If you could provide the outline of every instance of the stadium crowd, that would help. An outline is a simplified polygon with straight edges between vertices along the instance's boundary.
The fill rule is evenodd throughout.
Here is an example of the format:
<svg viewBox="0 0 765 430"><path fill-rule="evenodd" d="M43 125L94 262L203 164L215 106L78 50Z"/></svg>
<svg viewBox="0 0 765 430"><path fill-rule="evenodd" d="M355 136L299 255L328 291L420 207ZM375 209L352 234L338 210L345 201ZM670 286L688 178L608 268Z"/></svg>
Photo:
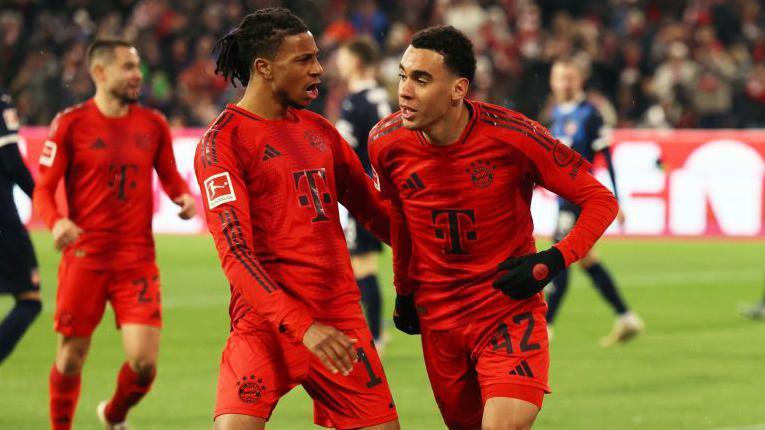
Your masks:
<svg viewBox="0 0 765 430"><path fill-rule="evenodd" d="M96 37L121 36L136 41L142 56L144 77L143 102L164 111L173 126L205 126L238 92L215 74L211 46L251 10L281 4L300 14L319 40L326 73L318 109L330 118L337 118L344 89L337 79L333 59L337 46L354 35L367 35L379 44L384 58L380 66L380 77L393 91L398 81L398 61L413 32L427 25L451 24L465 32L473 40L479 60L472 96L509 107L544 120L549 110L548 77L552 60L562 57L573 57L589 74L588 93L609 121L621 127L730 128L765 127L765 11L758 0L692 0L686 1L630 0L569 1L565 0L427 0L395 1L353 0L218 1L184 0L19 0L4 2L0 14L0 85L13 95L24 125L47 125L58 110L92 96L93 89L84 64L86 46Z"/></svg>

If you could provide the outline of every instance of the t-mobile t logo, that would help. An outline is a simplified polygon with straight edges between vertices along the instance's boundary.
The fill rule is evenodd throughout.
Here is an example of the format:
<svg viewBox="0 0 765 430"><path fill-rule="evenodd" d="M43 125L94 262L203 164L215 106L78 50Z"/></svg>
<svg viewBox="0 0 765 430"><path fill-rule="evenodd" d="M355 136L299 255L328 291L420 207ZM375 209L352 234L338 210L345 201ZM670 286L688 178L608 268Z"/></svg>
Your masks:
<svg viewBox="0 0 765 430"><path fill-rule="evenodd" d="M303 207L310 206L315 210L315 216L311 222L316 222L329 220L324 205L332 202L332 195L327 191L326 180L326 172L324 168L316 169L298 171L293 173L294 184L297 191L305 193L298 195L299 204Z"/></svg>
<svg viewBox="0 0 765 430"><path fill-rule="evenodd" d="M446 254L469 254L463 243L463 233L465 241L473 241L477 240L477 234L475 230L462 230L460 227L461 220L471 226L475 225L475 213L473 209L463 210L448 209L444 210L432 210L432 221L435 227L435 236L440 239L446 239L446 245L444 249Z"/></svg>

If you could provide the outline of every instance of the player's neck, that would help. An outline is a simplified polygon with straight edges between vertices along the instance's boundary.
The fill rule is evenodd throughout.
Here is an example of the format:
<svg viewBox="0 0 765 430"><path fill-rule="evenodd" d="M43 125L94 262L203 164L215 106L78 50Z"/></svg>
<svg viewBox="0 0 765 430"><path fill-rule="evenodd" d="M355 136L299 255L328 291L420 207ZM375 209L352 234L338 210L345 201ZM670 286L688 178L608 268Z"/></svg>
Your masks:
<svg viewBox="0 0 765 430"><path fill-rule="evenodd" d="M94 98L95 105L102 115L109 118L117 118L125 116L129 113L129 104L122 101L108 94L104 91L96 91Z"/></svg>
<svg viewBox="0 0 765 430"><path fill-rule="evenodd" d="M265 119L272 120L282 119L286 117L288 108L288 104L271 91L271 89L257 81L253 81L245 88L245 93L241 100L236 105Z"/></svg>
<svg viewBox="0 0 765 430"><path fill-rule="evenodd" d="M446 146L454 143L459 139L468 123L470 118L470 113L464 101L460 101L459 106L450 108L442 118L430 127L422 130L425 137L431 144L438 146Z"/></svg>

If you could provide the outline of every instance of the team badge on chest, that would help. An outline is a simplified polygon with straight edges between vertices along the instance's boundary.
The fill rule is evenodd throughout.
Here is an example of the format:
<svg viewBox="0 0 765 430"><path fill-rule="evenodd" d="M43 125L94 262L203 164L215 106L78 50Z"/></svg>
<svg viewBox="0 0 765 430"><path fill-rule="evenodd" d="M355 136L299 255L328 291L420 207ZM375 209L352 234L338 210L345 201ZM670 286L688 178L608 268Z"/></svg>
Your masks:
<svg viewBox="0 0 765 430"><path fill-rule="evenodd" d="M493 183L495 166L490 160L478 160L470 163L470 167L465 170L465 172L470 174L473 185L478 188L487 188Z"/></svg>
<svg viewBox="0 0 765 430"><path fill-rule="evenodd" d="M325 152L327 148L324 138L319 132L312 130L306 130L304 133L304 137L309 144L316 149L322 152Z"/></svg>

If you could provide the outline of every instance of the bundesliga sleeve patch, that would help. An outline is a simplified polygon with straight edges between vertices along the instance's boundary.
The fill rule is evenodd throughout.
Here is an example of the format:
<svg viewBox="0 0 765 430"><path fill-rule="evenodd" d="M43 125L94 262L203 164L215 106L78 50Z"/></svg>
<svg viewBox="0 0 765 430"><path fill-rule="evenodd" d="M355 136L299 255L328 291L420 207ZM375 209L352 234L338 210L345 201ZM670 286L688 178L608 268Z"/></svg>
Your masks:
<svg viewBox="0 0 765 430"><path fill-rule="evenodd" d="M205 179L204 184L209 208L211 209L227 202L235 201L236 197L231 182L229 172L218 173Z"/></svg>
<svg viewBox="0 0 765 430"><path fill-rule="evenodd" d="M46 140L40 156L39 163L44 166L51 167L55 159L57 151L57 144L50 140Z"/></svg>

